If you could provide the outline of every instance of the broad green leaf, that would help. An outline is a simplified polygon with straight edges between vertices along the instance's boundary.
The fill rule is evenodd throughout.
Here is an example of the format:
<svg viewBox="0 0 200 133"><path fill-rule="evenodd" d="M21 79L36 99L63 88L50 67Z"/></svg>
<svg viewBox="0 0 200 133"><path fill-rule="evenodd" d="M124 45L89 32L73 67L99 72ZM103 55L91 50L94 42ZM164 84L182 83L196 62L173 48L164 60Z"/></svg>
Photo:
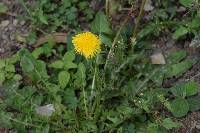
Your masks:
<svg viewBox="0 0 200 133"><path fill-rule="evenodd" d="M151 80L157 84L157 85L161 86L162 85L165 73L166 72L162 69L161 68L158 72L153 75L151 79L153 79Z"/></svg>
<svg viewBox="0 0 200 133"><path fill-rule="evenodd" d="M193 81L191 81L187 82L184 86L186 91L187 96L191 96L197 94L200 87L198 83Z"/></svg>
<svg viewBox="0 0 200 133"><path fill-rule="evenodd" d="M22 76L19 74L15 74L13 78L15 81L18 81L22 79Z"/></svg>
<svg viewBox="0 0 200 133"><path fill-rule="evenodd" d="M21 65L23 71L26 73L30 72L34 70L34 65L30 58L26 57L28 56L23 56L21 59L20 65Z"/></svg>
<svg viewBox="0 0 200 133"><path fill-rule="evenodd" d="M64 62L71 62L75 59L75 55L74 51L70 51L66 52L63 58Z"/></svg>
<svg viewBox="0 0 200 133"><path fill-rule="evenodd" d="M5 74L2 72L0 72L0 86L2 82L3 83L5 79Z"/></svg>
<svg viewBox="0 0 200 133"><path fill-rule="evenodd" d="M67 90L65 92L64 97L64 101L63 101L65 105L66 103L67 107L71 108L72 109L76 108L78 104L78 101L76 97L75 93L73 89L67 88Z"/></svg>
<svg viewBox="0 0 200 133"><path fill-rule="evenodd" d="M11 64L16 64L19 60L20 62L20 58L19 53L18 51L17 53L11 56L11 57L6 59L6 63L7 62Z"/></svg>
<svg viewBox="0 0 200 133"><path fill-rule="evenodd" d="M182 26L178 28L173 34L173 39L178 39L183 36L187 34L189 31L186 27L185 27Z"/></svg>
<svg viewBox="0 0 200 133"><path fill-rule="evenodd" d="M179 1L183 6L187 7L191 7L193 2L193 0L179 0Z"/></svg>
<svg viewBox="0 0 200 133"><path fill-rule="evenodd" d="M24 86L23 88L18 91L23 97L28 98L26 97L31 97L35 92L35 88L34 88L31 86Z"/></svg>
<svg viewBox="0 0 200 133"><path fill-rule="evenodd" d="M2 13L6 13L8 9L8 8L4 3L0 2L0 15Z"/></svg>
<svg viewBox="0 0 200 133"><path fill-rule="evenodd" d="M177 97L182 97L183 99L186 95L186 88L184 87L184 83L179 83L181 84L177 84L171 88L170 89L170 90L173 94L174 95Z"/></svg>
<svg viewBox="0 0 200 133"><path fill-rule="evenodd" d="M91 27L93 31L102 34L100 33L112 34L112 30L110 29L110 25L105 14L103 12L99 11L96 15L94 21L92 23L92 27Z"/></svg>
<svg viewBox="0 0 200 133"><path fill-rule="evenodd" d="M165 118L161 124L162 126L169 130L169 129L176 128L180 127L181 125L178 123L173 122L171 118Z"/></svg>
<svg viewBox="0 0 200 133"><path fill-rule="evenodd" d="M47 73L46 66L45 62L40 60L36 60L28 50L24 49L23 48L20 52L21 59L20 64L24 73L28 75L33 81L38 81L43 80L49 78L48 74Z"/></svg>
<svg viewBox="0 0 200 133"><path fill-rule="evenodd" d="M175 99L170 103L171 107L171 111L174 116L177 117L181 117L185 116L188 112L189 110L189 106L187 100L186 100L182 98L177 98Z"/></svg>
<svg viewBox="0 0 200 133"><path fill-rule="evenodd" d="M158 131L159 125L154 123L150 123L149 125L148 123L147 132L150 133L158 133Z"/></svg>
<svg viewBox="0 0 200 133"><path fill-rule="evenodd" d="M15 66L11 64L7 65L6 64L5 71L10 72L15 72Z"/></svg>
<svg viewBox="0 0 200 133"><path fill-rule="evenodd" d="M109 47L111 47L112 43L112 39L107 36L108 35L101 34L100 37L102 43Z"/></svg>
<svg viewBox="0 0 200 133"><path fill-rule="evenodd" d="M42 23L47 25L48 24L47 17L44 15L43 10L39 10L39 11L38 15L39 19Z"/></svg>
<svg viewBox="0 0 200 133"><path fill-rule="evenodd" d="M49 65L49 67L56 68L63 68L64 64L62 60L58 60L53 62Z"/></svg>
<svg viewBox="0 0 200 133"><path fill-rule="evenodd" d="M36 48L32 53L33 56L36 60L43 52L43 48L41 46L40 48Z"/></svg>
<svg viewBox="0 0 200 133"><path fill-rule="evenodd" d="M193 98L188 98L187 100L189 105L190 111L196 111L200 110L200 97L191 97Z"/></svg>
<svg viewBox="0 0 200 133"><path fill-rule="evenodd" d="M173 76L177 77L181 76L183 74L193 66L196 62L195 60L187 60L183 61L179 63L169 66L169 67L167 71L166 76L168 78L175 77Z"/></svg>
<svg viewBox="0 0 200 133"><path fill-rule="evenodd" d="M31 31L26 38L26 42L30 45L35 44L36 40L37 42L37 37L36 32Z"/></svg>
<svg viewBox="0 0 200 133"><path fill-rule="evenodd" d="M61 72L60 72L58 76L59 84L61 87L61 88L65 88L67 85L70 79L70 75L67 71L63 71Z"/></svg>
<svg viewBox="0 0 200 133"><path fill-rule="evenodd" d="M40 78L46 79L49 78L48 73L47 75L46 64L44 61L40 60L36 60L35 65L35 70L34 70Z"/></svg>
<svg viewBox="0 0 200 133"><path fill-rule="evenodd" d="M5 61L5 60L0 59L0 69L4 68L6 64Z"/></svg>
<svg viewBox="0 0 200 133"><path fill-rule="evenodd" d="M181 83L177 84L170 89L170 90L175 96L179 96L184 98L186 96L191 96L197 94L200 86L199 85L197 82L191 81L187 81L189 82Z"/></svg>
<svg viewBox="0 0 200 133"><path fill-rule="evenodd" d="M66 69L70 69L77 68L77 64L76 64L72 62L64 62L64 68Z"/></svg>
<svg viewBox="0 0 200 133"><path fill-rule="evenodd" d="M122 129L123 133L131 133L136 132L135 127L136 126L132 123L127 123L123 124L123 125Z"/></svg>
<svg viewBox="0 0 200 133"><path fill-rule="evenodd" d="M184 50L179 50L181 51L174 52L170 54L167 58L168 63L173 64L173 63L177 63L181 61L187 56L187 52Z"/></svg>
<svg viewBox="0 0 200 133"><path fill-rule="evenodd" d="M194 17L190 23L189 22L188 27L193 29L198 28L200 27L200 22L199 24L200 20L200 16L195 16L197 17Z"/></svg>

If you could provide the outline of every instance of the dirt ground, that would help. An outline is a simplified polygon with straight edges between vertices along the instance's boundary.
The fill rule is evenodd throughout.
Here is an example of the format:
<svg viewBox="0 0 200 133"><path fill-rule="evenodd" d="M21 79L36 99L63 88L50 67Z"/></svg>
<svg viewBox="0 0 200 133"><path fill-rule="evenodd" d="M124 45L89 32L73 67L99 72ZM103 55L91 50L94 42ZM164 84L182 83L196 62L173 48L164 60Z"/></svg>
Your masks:
<svg viewBox="0 0 200 133"><path fill-rule="evenodd" d="M0 58L2 58L10 55L14 52L15 52L21 47L23 47L22 39L24 39L18 35L26 35L29 31L29 24L25 21L18 17L18 14L23 15L24 13L23 9L18 5L17 1L9 0L2 0L8 7L9 8L7 13L3 15L0 15L0 41Z"/></svg>

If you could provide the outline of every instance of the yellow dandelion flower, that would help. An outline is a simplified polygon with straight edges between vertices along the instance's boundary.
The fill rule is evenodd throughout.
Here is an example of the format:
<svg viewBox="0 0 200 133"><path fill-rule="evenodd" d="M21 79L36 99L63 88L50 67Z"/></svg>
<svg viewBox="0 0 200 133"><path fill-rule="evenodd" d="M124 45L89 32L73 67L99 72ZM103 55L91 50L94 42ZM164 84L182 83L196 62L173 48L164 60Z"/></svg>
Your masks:
<svg viewBox="0 0 200 133"><path fill-rule="evenodd" d="M77 34L77 35L73 37L72 41L73 45L74 43L75 51L78 53L82 55L87 59L89 59L93 57L97 54L100 53L101 49L101 42L97 35L94 34L90 32L85 32L83 33Z"/></svg>

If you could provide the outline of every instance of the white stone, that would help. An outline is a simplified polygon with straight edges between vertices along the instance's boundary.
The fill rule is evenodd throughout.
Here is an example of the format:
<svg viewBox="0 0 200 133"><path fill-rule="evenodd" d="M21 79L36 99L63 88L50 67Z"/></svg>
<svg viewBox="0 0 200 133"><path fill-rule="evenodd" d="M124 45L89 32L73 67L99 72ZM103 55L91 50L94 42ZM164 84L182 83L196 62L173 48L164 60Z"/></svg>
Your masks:
<svg viewBox="0 0 200 133"><path fill-rule="evenodd" d="M162 53L156 53L151 56L151 60L152 64L166 64L165 58L164 57Z"/></svg>

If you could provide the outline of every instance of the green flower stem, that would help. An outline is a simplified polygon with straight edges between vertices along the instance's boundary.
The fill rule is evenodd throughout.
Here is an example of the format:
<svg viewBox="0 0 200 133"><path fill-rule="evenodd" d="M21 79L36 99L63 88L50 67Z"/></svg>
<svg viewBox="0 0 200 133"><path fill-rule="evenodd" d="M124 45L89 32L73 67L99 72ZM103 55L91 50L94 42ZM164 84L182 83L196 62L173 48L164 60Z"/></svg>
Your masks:
<svg viewBox="0 0 200 133"><path fill-rule="evenodd" d="M138 27L139 27L141 19L144 13L144 7L146 3L147 0L142 0L142 3L140 9L139 15L136 20L136 24L134 28L133 37L132 36L133 39L136 38L137 34Z"/></svg>
<svg viewBox="0 0 200 133"><path fill-rule="evenodd" d="M118 30L116 35L112 44L112 47L111 47L107 56L105 65L104 66L104 70L108 69L107 68L108 63L110 59L113 54L113 51L115 47L117 41L119 37L122 30L122 29L128 21L130 17L133 10L133 4L131 8L131 9L128 14L127 16L122 23L122 24Z"/></svg>
<svg viewBox="0 0 200 133"><path fill-rule="evenodd" d="M92 98L93 96L95 85L95 83L97 71L97 62L98 54L95 60L95 65L93 78L92 82L91 93Z"/></svg>
<svg viewBox="0 0 200 133"><path fill-rule="evenodd" d="M109 0L106 0L105 2L105 6L106 16L109 17Z"/></svg>
<svg viewBox="0 0 200 133"><path fill-rule="evenodd" d="M87 118L89 116L88 113L87 103L86 98L86 94L84 86L83 88L83 96L84 100L83 98L84 102L84 108L86 116Z"/></svg>

